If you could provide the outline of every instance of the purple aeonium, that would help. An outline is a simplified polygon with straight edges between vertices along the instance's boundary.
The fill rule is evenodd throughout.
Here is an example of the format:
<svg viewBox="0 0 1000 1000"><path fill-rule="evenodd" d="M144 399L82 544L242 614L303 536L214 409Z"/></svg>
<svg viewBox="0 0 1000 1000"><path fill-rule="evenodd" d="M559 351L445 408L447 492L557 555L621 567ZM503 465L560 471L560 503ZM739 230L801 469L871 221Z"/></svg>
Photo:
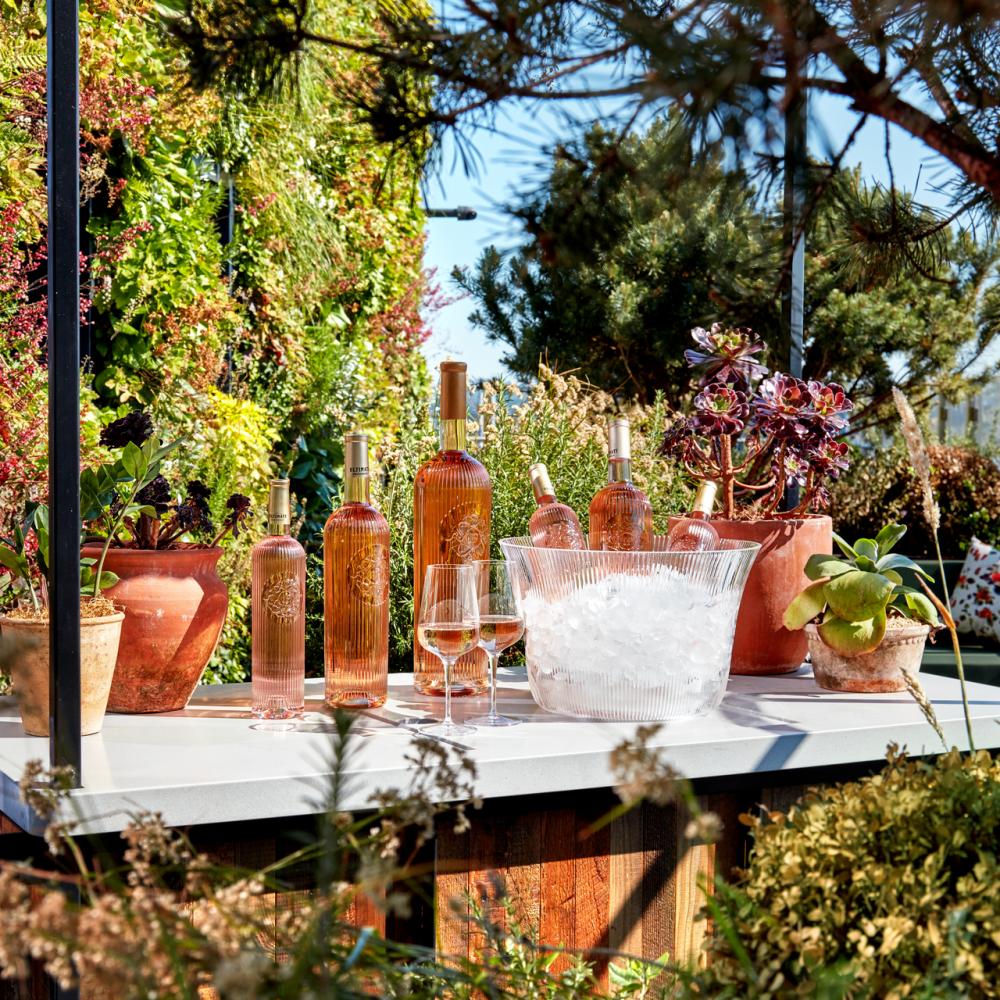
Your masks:
<svg viewBox="0 0 1000 1000"><path fill-rule="evenodd" d="M659 449L661 455L671 457L681 461L689 461L695 448L695 443L694 439L695 431L692 421L688 419L682 419L677 421L665 431Z"/></svg>
<svg viewBox="0 0 1000 1000"><path fill-rule="evenodd" d="M806 383L790 375L776 374L761 382L753 402L755 423L768 435L772 435L779 440L793 440L803 438L810 429L812 398Z"/></svg>
<svg viewBox="0 0 1000 1000"><path fill-rule="evenodd" d="M810 448L809 462L816 473L835 479L849 467L849 447L847 443L827 436Z"/></svg>
<svg viewBox="0 0 1000 1000"><path fill-rule="evenodd" d="M714 383L705 387L694 399L695 413L692 419L694 429L709 436L734 435L742 431L749 413L749 406L746 394L723 383Z"/></svg>
<svg viewBox="0 0 1000 1000"><path fill-rule="evenodd" d="M753 357L764 349L764 345L748 328L726 328L715 322L708 331L699 326L691 331L693 340L702 350L689 349L685 351L685 358L691 367L702 369L700 385L705 386L719 382L735 386L748 387L755 381L767 374L768 369Z"/></svg>
<svg viewBox="0 0 1000 1000"><path fill-rule="evenodd" d="M848 415L853 408L853 404L842 387L836 383L824 384L817 381L808 381L807 388L813 411L817 421L826 432L843 431L848 425Z"/></svg>
<svg viewBox="0 0 1000 1000"><path fill-rule="evenodd" d="M807 457L793 450L786 450L778 453L775 457L772 470L775 478L779 480L783 479L788 486L794 485L805 486L810 472L811 464Z"/></svg>
<svg viewBox="0 0 1000 1000"><path fill-rule="evenodd" d="M172 504L173 500L168 482L162 475L158 475L144 487L135 494L135 501L140 504L153 507L157 517L162 518Z"/></svg>
<svg viewBox="0 0 1000 1000"><path fill-rule="evenodd" d="M110 448L123 448L130 443L140 446L153 434L153 424L150 415L144 411L138 410L131 412L107 425L100 433L100 443Z"/></svg>

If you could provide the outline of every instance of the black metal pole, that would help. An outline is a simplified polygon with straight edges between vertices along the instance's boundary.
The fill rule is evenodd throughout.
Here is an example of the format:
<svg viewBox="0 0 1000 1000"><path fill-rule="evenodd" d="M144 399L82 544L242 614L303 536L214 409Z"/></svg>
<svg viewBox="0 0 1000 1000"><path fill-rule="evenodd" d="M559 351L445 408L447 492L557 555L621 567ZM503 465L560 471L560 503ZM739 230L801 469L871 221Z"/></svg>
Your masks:
<svg viewBox="0 0 1000 1000"><path fill-rule="evenodd" d="M73 767L77 785L82 780L80 701L80 508L79 490L80 380L79 181L79 83L78 4L72 0L47 0L48 251L48 332L50 563L49 600L50 659L50 764Z"/></svg>

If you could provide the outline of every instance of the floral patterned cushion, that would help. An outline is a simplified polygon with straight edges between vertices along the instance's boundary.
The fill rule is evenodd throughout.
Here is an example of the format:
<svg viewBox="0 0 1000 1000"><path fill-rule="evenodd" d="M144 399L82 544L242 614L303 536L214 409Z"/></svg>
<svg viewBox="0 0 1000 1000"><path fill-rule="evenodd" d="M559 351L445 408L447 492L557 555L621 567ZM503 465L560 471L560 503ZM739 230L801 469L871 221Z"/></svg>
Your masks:
<svg viewBox="0 0 1000 1000"><path fill-rule="evenodd" d="M973 537L957 583L951 595L951 610L959 631L972 633L977 636L1000 639L1000 550Z"/></svg>

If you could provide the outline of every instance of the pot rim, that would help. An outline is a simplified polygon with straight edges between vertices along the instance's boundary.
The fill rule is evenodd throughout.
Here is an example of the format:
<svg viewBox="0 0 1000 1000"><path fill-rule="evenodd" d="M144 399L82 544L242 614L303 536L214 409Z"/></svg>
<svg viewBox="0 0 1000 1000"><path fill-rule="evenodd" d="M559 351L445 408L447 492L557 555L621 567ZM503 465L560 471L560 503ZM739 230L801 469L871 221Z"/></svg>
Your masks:
<svg viewBox="0 0 1000 1000"><path fill-rule="evenodd" d="M787 525L814 524L825 520L832 524L832 518L829 514L815 513L809 513L793 518L768 517L751 519L729 518L713 516L710 521L731 525ZM688 519L685 513L670 515L670 519L684 520Z"/></svg>
<svg viewBox="0 0 1000 1000"><path fill-rule="evenodd" d="M898 639L902 640L914 638L921 635L926 636L930 635L931 628L928 624L912 621L909 625L895 628L890 631L887 629L885 636L876 648L876 650L881 648L887 644L892 644L893 640ZM804 630L808 638L820 642L837 655L845 659L854 659L858 657L848 657L838 653L825 643L819 634L817 625L810 622L805 625ZM857 654L863 656L868 654Z"/></svg>
<svg viewBox="0 0 1000 1000"><path fill-rule="evenodd" d="M0 613L0 626L24 626L28 627L47 628L50 620L48 617L27 619L23 618L11 618ZM95 617L81 617L81 627L116 623L124 620L125 614L121 610L111 615Z"/></svg>
<svg viewBox="0 0 1000 1000"><path fill-rule="evenodd" d="M223 554L222 546L205 547L191 545L187 547L178 549L148 549L113 546L109 548L108 555L114 553L116 557L123 556L127 558L144 557L156 557L167 556L172 557ZM86 542L81 547L81 551L95 551L100 552L103 546L102 542Z"/></svg>

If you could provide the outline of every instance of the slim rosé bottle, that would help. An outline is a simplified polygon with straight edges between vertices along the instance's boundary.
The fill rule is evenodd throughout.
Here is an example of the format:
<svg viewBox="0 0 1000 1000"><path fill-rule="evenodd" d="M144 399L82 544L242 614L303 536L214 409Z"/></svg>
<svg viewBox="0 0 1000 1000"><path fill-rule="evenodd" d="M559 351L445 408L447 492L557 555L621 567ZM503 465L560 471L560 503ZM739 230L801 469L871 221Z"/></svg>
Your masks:
<svg viewBox="0 0 1000 1000"><path fill-rule="evenodd" d="M325 701L330 707L359 709L382 706L387 696L389 613L390 533L386 520L370 502L368 435L354 432L344 436L344 504L327 519L324 534Z"/></svg>
<svg viewBox="0 0 1000 1000"><path fill-rule="evenodd" d="M441 447L437 455L419 469L414 482L414 558L413 581L415 618L420 606L426 567L433 564L461 564L489 558L492 485L485 468L466 451L466 431L467 411L465 362L445 361L440 368L440 401ZM451 694L456 695L475 695L485 692L488 686L487 657L484 650L476 648L459 658L451 672ZM444 695L444 675L441 660L414 640L414 683L418 693Z"/></svg>
<svg viewBox="0 0 1000 1000"><path fill-rule="evenodd" d="M667 541L667 550L683 552L705 551L719 548L720 541L718 533L710 522L717 491L717 484L713 481L703 481L698 488L692 510L685 515L683 520L678 521L669 533Z"/></svg>
<svg viewBox="0 0 1000 1000"><path fill-rule="evenodd" d="M529 521L529 533L535 547L583 550L587 547L585 538L577 516L573 510L565 504L558 502L546 466L540 463L531 466L529 471L537 506Z"/></svg>
<svg viewBox="0 0 1000 1000"><path fill-rule="evenodd" d="M608 484L594 496L589 509L589 547L594 550L629 551L648 551L652 549L653 535L652 508L646 494L631 482L630 443L630 428L627 418L614 418L609 425L609 447Z"/></svg>
<svg viewBox="0 0 1000 1000"><path fill-rule="evenodd" d="M268 508L268 535L254 546L251 554L252 580L252 715L270 720L299 716L304 710L305 645L305 553L299 542L290 536L290 510L289 481L285 479L271 480Z"/></svg>

